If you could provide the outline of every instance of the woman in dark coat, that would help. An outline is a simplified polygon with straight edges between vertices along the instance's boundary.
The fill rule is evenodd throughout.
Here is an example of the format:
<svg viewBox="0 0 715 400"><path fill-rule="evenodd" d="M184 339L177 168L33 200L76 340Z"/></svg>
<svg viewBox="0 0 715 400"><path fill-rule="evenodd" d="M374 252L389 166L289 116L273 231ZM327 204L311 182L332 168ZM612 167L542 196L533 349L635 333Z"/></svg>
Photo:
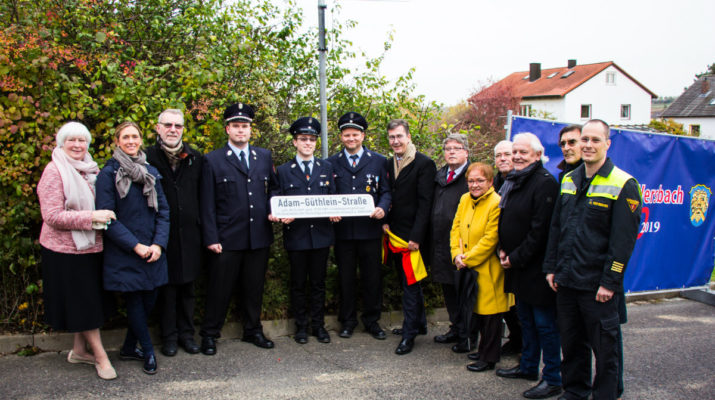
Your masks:
<svg viewBox="0 0 715 400"><path fill-rule="evenodd" d="M159 308L162 344L161 351L165 356L175 356L178 344L191 354L199 353L199 347L194 341L195 330L193 320L195 300L194 283L201 269L204 249L201 242L199 194L199 186L203 162L203 156L187 143L182 141L184 126L183 112L175 109L168 109L160 114L156 128L158 135L156 145L146 149L147 161L158 170L162 177L161 184L169 205L170 213L170 233L168 245L166 250L169 282L159 290Z"/></svg>
<svg viewBox="0 0 715 400"><path fill-rule="evenodd" d="M148 328L147 320L157 298L157 288L168 283L167 262L163 250L167 245L169 233L169 208L161 186L158 181L161 177L155 168L147 164L145 154L141 149L142 143L141 131L137 125L131 122L126 122L119 125L115 131L116 148L112 157L98 175L97 184L96 208L113 210L117 218L116 223L112 223L106 231L104 253L104 286L106 290L122 292L126 303L129 326L125 340L120 352L120 359L132 359L144 361L144 372L154 374L158 368ZM141 349L136 347L137 341L141 344Z"/></svg>

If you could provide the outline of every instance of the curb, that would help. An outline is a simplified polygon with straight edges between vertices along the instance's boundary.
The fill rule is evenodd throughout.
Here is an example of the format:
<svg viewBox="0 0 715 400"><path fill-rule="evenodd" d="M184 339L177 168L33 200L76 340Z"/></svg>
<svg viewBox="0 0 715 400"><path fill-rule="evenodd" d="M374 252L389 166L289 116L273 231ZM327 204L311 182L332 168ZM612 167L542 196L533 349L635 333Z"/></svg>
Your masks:
<svg viewBox="0 0 715 400"><path fill-rule="evenodd" d="M50 333L40 333L32 335L0 335L0 355L13 353L26 346L35 346L42 351L60 351L72 348L74 334L65 332L54 332ZM270 338L292 335L295 329L293 319L262 321L264 333ZM118 350L123 342L126 332L126 328L121 329L101 330L102 341L106 350ZM242 325L237 322L227 322L221 332L221 340L241 339L242 335ZM402 311L383 312L379 324L388 329L402 325ZM434 326L439 326L443 324L448 324L449 319L446 308L435 309L427 317L428 323ZM340 328L340 324L337 320L337 316L332 315L325 317L326 330L336 330ZM156 344L161 342L158 327L151 327L152 342ZM363 329L361 322L356 330Z"/></svg>

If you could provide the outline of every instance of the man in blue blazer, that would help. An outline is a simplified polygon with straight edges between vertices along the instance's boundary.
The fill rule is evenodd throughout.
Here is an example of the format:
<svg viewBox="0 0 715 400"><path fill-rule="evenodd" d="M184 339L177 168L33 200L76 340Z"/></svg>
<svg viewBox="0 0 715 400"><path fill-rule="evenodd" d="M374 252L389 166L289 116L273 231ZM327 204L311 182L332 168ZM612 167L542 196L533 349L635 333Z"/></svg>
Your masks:
<svg viewBox="0 0 715 400"><path fill-rule="evenodd" d="M249 145L254 111L248 104L236 103L227 107L224 113L225 129L229 142L222 148L213 151L206 155L202 171L201 192L201 216L203 243L210 251L211 257L209 270L205 316L200 333L202 337L201 350L206 355L216 354L215 339L219 337L228 309L233 287L238 285L240 296L239 310L243 326L243 340L262 348L273 348L275 344L264 336L260 319L264 284L270 245L273 240L272 226L268 218L270 208L269 199L277 190L277 180L270 151Z"/></svg>
<svg viewBox="0 0 715 400"><path fill-rule="evenodd" d="M325 280L329 250L334 241L334 235L331 221L338 221L339 217L329 218L306 218L302 219L286 218L280 219L283 224L283 244L288 253L290 268L290 296L291 308L296 324L295 342L305 344L308 340L308 322L314 335L320 343L330 343L330 337L324 326L325 298ZM320 130L320 123L313 117L302 117L295 121L290 128L297 154L295 158L277 168L277 174L282 195L323 195L336 193L333 177L333 168L329 162L315 158L313 155ZM309 317L306 312L307 305L306 282L310 287Z"/></svg>
<svg viewBox="0 0 715 400"><path fill-rule="evenodd" d="M328 159L335 171L335 184L338 194L370 194L373 198L375 209L369 217L347 217L335 224L336 241L334 251L338 267L340 298L338 318L342 325L339 337L350 338L357 324L357 269L359 263L362 294L363 312L361 318L364 327L375 339L383 340L387 337L378 322L381 314L382 304L381 243L382 234L381 223L390 207L391 199L389 183L387 176L387 161L385 157L369 150L362 145L368 124L363 116L355 112L348 112L339 119L340 138L344 146L343 150Z"/></svg>

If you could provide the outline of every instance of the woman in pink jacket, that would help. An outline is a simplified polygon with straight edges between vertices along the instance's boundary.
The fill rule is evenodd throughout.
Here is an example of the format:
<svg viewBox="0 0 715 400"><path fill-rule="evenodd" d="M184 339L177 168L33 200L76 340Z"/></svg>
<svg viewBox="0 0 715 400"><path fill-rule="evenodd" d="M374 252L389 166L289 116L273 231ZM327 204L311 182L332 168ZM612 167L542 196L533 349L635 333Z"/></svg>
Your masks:
<svg viewBox="0 0 715 400"><path fill-rule="evenodd" d="M74 345L66 360L72 364L82 363L94 365L100 378L107 380L116 378L117 374L110 362L102 344L99 329L104 322L104 307L102 283L102 236L100 230L106 228L116 216L112 210L95 210L95 192L94 185L99 168L87 151L92 136L82 123L70 122L60 128L56 136L57 145L52 154L52 160L45 168L37 188L43 221L40 237L42 264L43 289L46 321L53 329L74 332Z"/></svg>

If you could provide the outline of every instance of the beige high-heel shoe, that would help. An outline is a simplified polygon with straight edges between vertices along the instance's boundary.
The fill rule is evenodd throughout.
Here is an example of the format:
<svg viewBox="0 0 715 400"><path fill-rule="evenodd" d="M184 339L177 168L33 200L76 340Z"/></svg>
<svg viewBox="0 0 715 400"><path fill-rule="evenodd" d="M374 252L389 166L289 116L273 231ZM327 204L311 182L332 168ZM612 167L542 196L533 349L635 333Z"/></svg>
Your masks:
<svg viewBox="0 0 715 400"><path fill-rule="evenodd" d="M101 368L100 364L96 362L95 366L97 373L99 377L100 378L104 380L112 380L118 377L115 369L114 368L111 364L108 368Z"/></svg>
<svg viewBox="0 0 715 400"><path fill-rule="evenodd" d="M75 364L83 363L86 364L95 365L95 361L94 357L83 357L78 355L73 352L71 349L67 357L67 361L70 363Z"/></svg>

